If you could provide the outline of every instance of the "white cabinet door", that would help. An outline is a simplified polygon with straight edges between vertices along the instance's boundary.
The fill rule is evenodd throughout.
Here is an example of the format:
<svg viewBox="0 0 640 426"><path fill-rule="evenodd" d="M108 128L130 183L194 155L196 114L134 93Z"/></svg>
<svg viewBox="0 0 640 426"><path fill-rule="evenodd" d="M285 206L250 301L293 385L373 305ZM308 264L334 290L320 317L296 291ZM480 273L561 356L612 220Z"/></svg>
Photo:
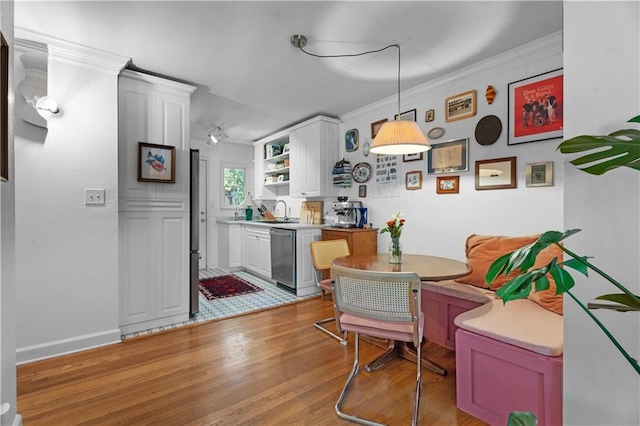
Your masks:
<svg viewBox="0 0 640 426"><path fill-rule="evenodd" d="M156 316L161 317L189 313L189 221L188 214L183 212L158 212L153 214L157 217L156 231L157 235L155 259L155 280Z"/></svg>
<svg viewBox="0 0 640 426"><path fill-rule="evenodd" d="M258 236L252 230L252 228L243 227L242 250L242 266L246 269L253 272L258 272Z"/></svg>
<svg viewBox="0 0 640 426"><path fill-rule="evenodd" d="M119 320L121 325L136 323L153 319L155 315L155 289L154 262L156 242L155 223L155 217L151 216L146 212L121 212L119 218L119 253L120 259L119 282Z"/></svg>
<svg viewBox="0 0 640 426"><path fill-rule="evenodd" d="M266 233L262 231L258 237L258 270L261 275L271 278L272 273L271 270L271 257L270 234L268 228Z"/></svg>
<svg viewBox="0 0 640 426"><path fill-rule="evenodd" d="M311 242L321 240L321 229L309 229L307 230L298 230L296 234L296 281L297 285L296 294L302 296L318 293L320 291L315 282L315 271L311 257L310 246Z"/></svg>
<svg viewBox="0 0 640 426"><path fill-rule="evenodd" d="M242 247L241 243L242 233L242 227L239 225L229 225L229 239L228 243L229 253L229 268L237 268L242 266Z"/></svg>

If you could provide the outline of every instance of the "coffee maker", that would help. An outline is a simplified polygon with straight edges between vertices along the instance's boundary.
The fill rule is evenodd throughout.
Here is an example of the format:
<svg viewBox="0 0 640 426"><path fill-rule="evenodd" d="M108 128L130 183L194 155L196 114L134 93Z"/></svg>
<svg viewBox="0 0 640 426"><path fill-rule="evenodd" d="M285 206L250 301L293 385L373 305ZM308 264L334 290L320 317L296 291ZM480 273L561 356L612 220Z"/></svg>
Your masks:
<svg viewBox="0 0 640 426"><path fill-rule="evenodd" d="M336 216L336 220L333 226L343 228L354 228L358 226L358 214L362 206L362 202L358 201L347 201L348 197L338 197L338 201L332 203L332 208Z"/></svg>

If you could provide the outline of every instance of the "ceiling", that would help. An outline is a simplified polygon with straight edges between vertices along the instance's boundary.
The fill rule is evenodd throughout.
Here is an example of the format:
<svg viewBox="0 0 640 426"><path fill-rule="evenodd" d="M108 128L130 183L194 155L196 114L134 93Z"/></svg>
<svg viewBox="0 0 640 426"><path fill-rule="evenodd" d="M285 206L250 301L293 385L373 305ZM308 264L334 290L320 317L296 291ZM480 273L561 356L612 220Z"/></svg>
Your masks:
<svg viewBox="0 0 640 426"><path fill-rule="evenodd" d="M401 48L401 90L406 90L562 29L562 1L372 1L158 1L46 1L42 2L15 0L15 26L64 40L131 58L134 67L191 83L198 87L192 98L191 138L204 140L209 130L222 122L231 142L248 143L319 114L338 116L397 94L398 50L391 48L375 54L345 58L319 58L306 55L290 44L291 36L299 33L308 37L306 51L324 55L349 54L378 49L397 42Z"/></svg>

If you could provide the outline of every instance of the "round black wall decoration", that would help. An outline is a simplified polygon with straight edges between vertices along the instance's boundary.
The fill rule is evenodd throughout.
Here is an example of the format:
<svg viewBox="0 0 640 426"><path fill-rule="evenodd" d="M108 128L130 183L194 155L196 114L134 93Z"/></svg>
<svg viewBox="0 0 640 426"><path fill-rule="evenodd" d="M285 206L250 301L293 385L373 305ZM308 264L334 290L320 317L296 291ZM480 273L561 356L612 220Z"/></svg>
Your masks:
<svg viewBox="0 0 640 426"><path fill-rule="evenodd" d="M502 129L502 125L500 120L497 116L493 115L489 115L484 117L477 123L475 131L475 137L477 141L480 145L491 145L497 140L501 133Z"/></svg>

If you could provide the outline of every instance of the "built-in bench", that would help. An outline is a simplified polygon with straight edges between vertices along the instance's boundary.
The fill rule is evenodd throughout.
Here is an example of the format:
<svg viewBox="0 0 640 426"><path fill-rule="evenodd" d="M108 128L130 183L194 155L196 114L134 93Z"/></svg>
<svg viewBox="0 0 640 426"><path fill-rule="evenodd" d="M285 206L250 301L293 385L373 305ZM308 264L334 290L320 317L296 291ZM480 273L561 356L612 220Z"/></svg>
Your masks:
<svg viewBox="0 0 640 426"><path fill-rule="evenodd" d="M422 305L425 316L425 337L430 341L456 351L456 376L457 404L460 409L492 425L506 425L509 413L513 411L531 411L537 416L539 425L562 425L562 363L563 341L562 315L551 311L543 295L536 294L527 299L511 301L505 304L496 295L494 290L481 287L488 264L476 262L478 256L486 247L477 242L486 243L488 237L471 236L467 241L467 255L469 263L475 270L473 276L465 277L456 281L422 282ZM513 241L507 237L496 237L518 246L524 245L520 238ZM488 250L488 257L494 260L502 253L496 254L496 250ZM540 261L545 262L549 256L562 255L556 251ZM508 243L504 253L514 250ZM475 285L459 282L466 279ZM523 238L535 240L536 236ZM559 296L553 296L556 304Z"/></svg>

